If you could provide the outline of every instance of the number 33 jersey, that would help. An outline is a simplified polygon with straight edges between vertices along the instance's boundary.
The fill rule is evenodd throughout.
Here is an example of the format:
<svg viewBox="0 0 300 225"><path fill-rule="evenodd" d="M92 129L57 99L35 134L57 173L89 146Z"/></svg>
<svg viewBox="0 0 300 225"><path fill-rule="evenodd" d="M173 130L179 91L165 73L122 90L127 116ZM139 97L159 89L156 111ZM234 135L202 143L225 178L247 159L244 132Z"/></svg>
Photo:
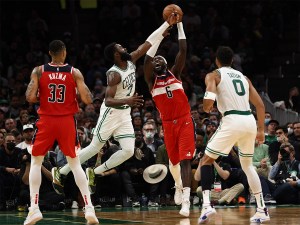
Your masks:
<svg viewBox="0 0 300 225"><path fill-rule="evenodd" d="M74 114L78 112L78 105L76 97L76 84L72 73L74 68L70 65L66 64L60 66L56 65L49 64L42 65L42 74L39 80L39 90L40 106L37 112L40 115L70 115Z"/></svg>
<svg viewBox="0 0 300 225"><path fill-rule="evenodd" d="M153 87L151 91L152 96L157 108L160 113L161 119L164 121L168 121L175 120L184 116L190 114L190 106L182 85L182 82L175 77L171 72L172 71L167 70L167 74L156 76Z"/></svg>

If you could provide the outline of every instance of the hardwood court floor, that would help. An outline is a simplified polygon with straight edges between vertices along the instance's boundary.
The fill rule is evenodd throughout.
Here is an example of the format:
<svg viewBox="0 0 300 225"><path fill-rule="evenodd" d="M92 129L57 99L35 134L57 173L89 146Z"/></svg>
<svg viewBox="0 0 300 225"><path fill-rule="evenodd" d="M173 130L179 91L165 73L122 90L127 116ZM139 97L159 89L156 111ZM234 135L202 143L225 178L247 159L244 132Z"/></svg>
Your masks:
<svg viewBox="0 0 300 225"><path fill-rule="evenodd" d="M197 221L199 216L200 210L198 207L193 207L189 218L184 218L178 214L180 208L176 207L167 207L163 208L142 208L138 209L126 208L117 209L111 208L107 208L96 211L100 224L109 224L144 225L197 225ZM239 225L250 224L249 219L255 212L255 208L252 206L242 206L238 207L216 207L217 211L217 215L207 224L220 225ZM43 212L44 219L36 224L38 225L58 225L85 224L84 214L81 209L77 210L68 210L60 212ZM300 224L300 206L270 206L269 210L271 217L271 221L269 224L274 225L285 224L292 225L296 225ZM0 225L22 225L27 213L23 212L0 212Z"/></svg>

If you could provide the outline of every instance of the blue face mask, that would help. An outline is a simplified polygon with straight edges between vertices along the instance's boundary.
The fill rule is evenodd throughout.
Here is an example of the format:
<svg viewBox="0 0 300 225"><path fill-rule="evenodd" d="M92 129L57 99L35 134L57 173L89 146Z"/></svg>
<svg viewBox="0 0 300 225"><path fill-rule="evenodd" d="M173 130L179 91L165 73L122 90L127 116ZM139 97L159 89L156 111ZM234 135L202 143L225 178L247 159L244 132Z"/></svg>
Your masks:
<svg viewBox="0 0 300 225"><path fill-rule="evenodd" d="M269 123L270 119L268 118L266 118L265 121L265 125L267 125Z"/></svg>

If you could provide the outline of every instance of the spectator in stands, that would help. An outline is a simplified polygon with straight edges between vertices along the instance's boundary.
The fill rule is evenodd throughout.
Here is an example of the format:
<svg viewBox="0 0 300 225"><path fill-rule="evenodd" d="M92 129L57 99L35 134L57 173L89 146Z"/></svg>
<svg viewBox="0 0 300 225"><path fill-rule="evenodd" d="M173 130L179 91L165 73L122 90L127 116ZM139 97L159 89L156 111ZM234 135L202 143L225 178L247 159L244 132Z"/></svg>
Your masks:
<svg viewBox="0 0 300 225"><path fill-rule="evenodd" d="M201 129L201 123L200 114L198 112L198 107L199 106L195 105L191 107L191 114L195 124L195 128Z"/></svg>
<svg viewBox="0 0 300 225"><path fill-rule="evenodd" d="M140 115L136 114L132 117L132 119L133 127L135 128L142 129L143 125L142 119Z"/></svg>
<svg viewBox="0 0 300 225"><path fill-rule="evenodd" d="M269 173L271 165L270 163L269 156L269 146L265 144L263 144L259 145L256 140L255 143L255 145L253 157L253 165L256 169L258 174L267 178L268 178Z"/></svg>
<svg viewBox="0 0 300 225"><path fill-rule="evenodd" d="M295 152L295 158L300 161L300 122L294 122L293 125L293 135L291 135L290 139L289 137L289 142L294 146Z"/></svg>
<svg viewBox="0 0 300 225"><path fill-rule="evenodd" d="M15 119L9 118L8 117L5 121L5 128L8 133L12 131L14 128L15 130L17 125Z"/></svg>
<svg viewBox="0 0 300 225"><path fill-rule="evenodd" d="M277 141L276 137L275 132L276 127L279 126L279 122L277 120L271 119L267 124L267 130L265 134L265 144L269 145L273 142L276 142Z"/></svg>
<svg viewBox="0 0 300 225"><path fill-rule="evenodd" d="M290 109L299 113L300 113L300 105L299 88L295 86L291 88L290 87L289 94L288 99L287 99L283 102L285 102L285 107L286 109Z"/></svg>
<svg viewBox="0 0 300 225"><path fill-rule="evenodd" d="M4 113L3 108L2 110L0 105L0 128L4 128L5 126L5 111Z"/></svg>
<svg viewBox="0 0 300 225"><path fill-rule="evenodd" d="M23 133L22 131L24 141L20 143L15 147L17 147L21 149L28 149L26 148L30 147L32 140L34 132L34 128L32 124L25 124L27 125L23 125Z"/></svg>
<svg viewBox="0 0 300 225"><path fill-rule="evenodd" d="M5 204L6 200L11 200L15 198L19 192L20 185L20 181L18 175L20 171L19 158L20 153L22 149L16 148L16 140L13 134L9 133L5 137L4 144L4 148L0 150L0 210L4 210L7 206Z"/></svg>
<svg viewBox="0 0 300 225"><path fill-rule="evenodd" d="M142 129L143 135L143 139L147 147L150 148L154 155L155 156L156 156L156 152L159 146L163 144L163 143L160 139L156 138L155 137L156 132L157 134L157 129L156 125L151 122L146 122L143 126L143 131Z"/></svg>
<svg viewBox="0 0 300 225"><path fill-rule="evenodd" d="M275 129L276 141L271 143L269 146L269 156L270 162L272 166L277 162L279 150L280 150L280 146L284 143L288 142L287 130L286 127L282 127L280 126Z"/></svg>
<svg viewBox="0 0 300 225"><path fill-rule="evenodd" d="M271 113L269 112L265 112L265 132L267 132L267 130L268 124L271 119L273 119Z"/></svg>
<svg viewBox="0 0 300 225"><path fill-rule="evenodd" d="M3 149L4 148L4 144L5 136L6 133L5 133L0 130L0 149Z"/></svg>
<svg viewBox="0 0 300 225"><path fill-rule="evenodd" d="M270 179L275 180L277 186L275 191L274 191L273 195L277 203L282 204L294 204L299 203L299 191L300 179L298 178L300 174L300 161L295 159L295 152L294 148L291 144L286 142L280 146L280 152L278 153L278 157L277 161L272 168L270 172Z"/></svg>

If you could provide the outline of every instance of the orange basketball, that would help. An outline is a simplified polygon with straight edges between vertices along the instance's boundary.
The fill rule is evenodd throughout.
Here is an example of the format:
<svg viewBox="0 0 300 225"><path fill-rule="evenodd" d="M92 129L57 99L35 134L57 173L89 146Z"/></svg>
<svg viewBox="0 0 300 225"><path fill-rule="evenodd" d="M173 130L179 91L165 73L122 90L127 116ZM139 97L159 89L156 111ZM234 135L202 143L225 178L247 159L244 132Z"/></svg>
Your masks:
<svg viewBox="0 0 300 225"><path fill-rule="evenodd" d="M171 5L168 5L164 8L163 13L163 19L166 21L172 12L173 13L174 13L178 15L179 17L179 22L183 21L182 20L183 13L181 9L178 5L174 4L169 4Z"/></svg>

